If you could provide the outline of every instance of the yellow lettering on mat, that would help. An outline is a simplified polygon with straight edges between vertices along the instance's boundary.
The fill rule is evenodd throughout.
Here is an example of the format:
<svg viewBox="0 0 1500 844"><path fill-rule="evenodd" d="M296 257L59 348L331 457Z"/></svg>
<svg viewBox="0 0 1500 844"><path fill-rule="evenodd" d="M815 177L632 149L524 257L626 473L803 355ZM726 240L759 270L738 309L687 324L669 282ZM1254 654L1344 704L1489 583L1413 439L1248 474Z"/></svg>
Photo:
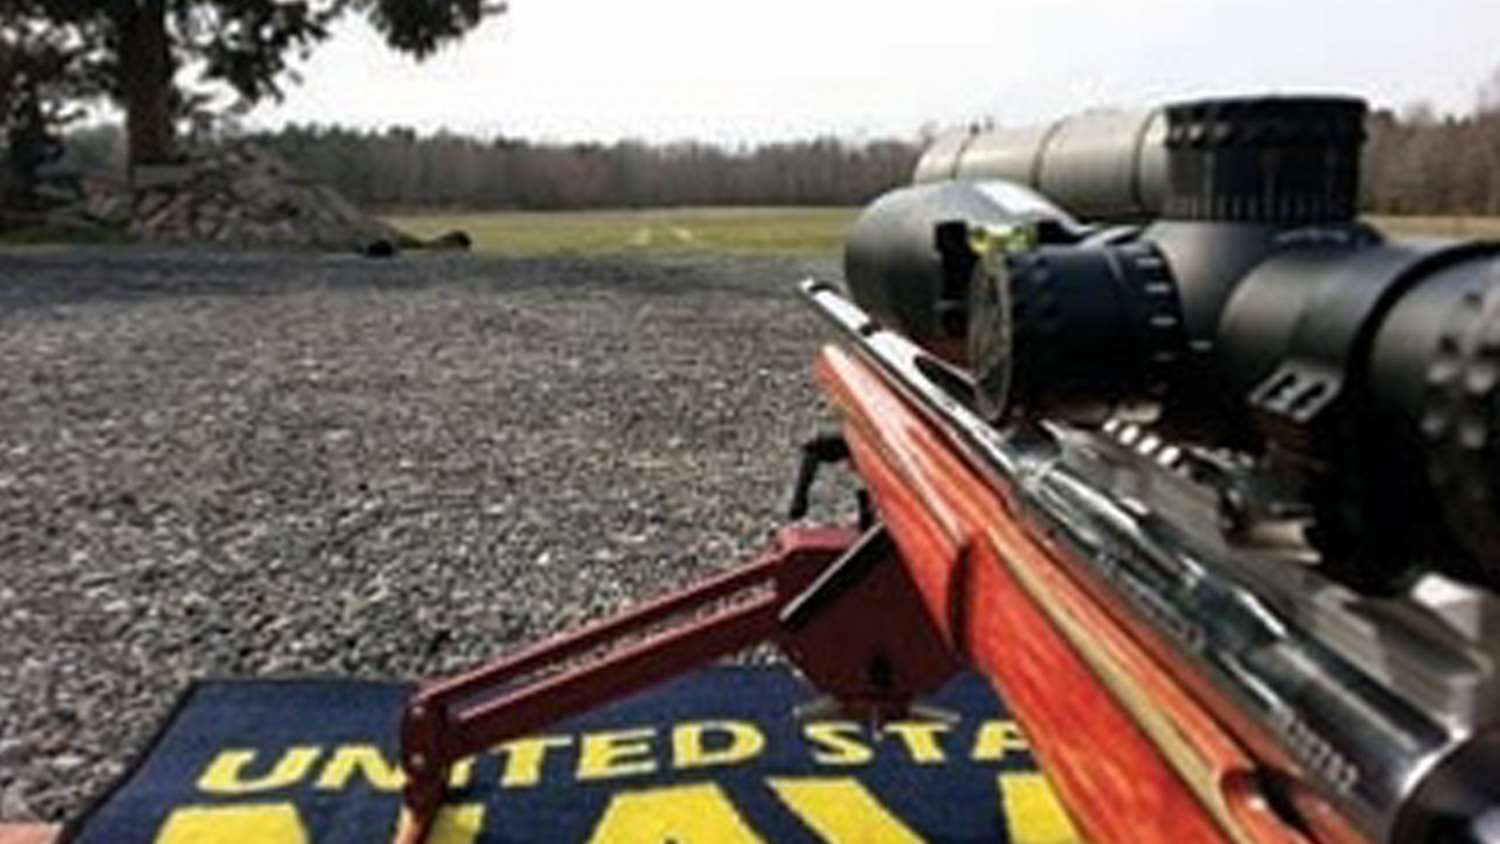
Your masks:
<svg viewBox="0 0 1500 844"><path fill-rule="evenodd" d="M305 778L321 753L321 748L314 746L294 746L285 751L277 760L270 771L260 776L247 776L245 770L257 758L257 751L246 749L226 749L217 754L204 771L197 783L198 789L206 793L222 795L239 795L261 793L295 785Z"/></svg>
<svg viewBox="0 0 1500 844"><path fill-rule="evenodd" d="M477 838L483 827L486 808L481 804L444 805L439 811L425 840L425 844L472 844ZM397 838L404 834L410 822L409 814L403 808L398 824ZM228 844L242 844L239 842L231 842Z"/></svg>
<svg viewBox="0 0 1500 844"><path fill-rule="evenodd" d="M1056 797L1050 785L1041 773L1000 773L998 780L1002 804L1002 813L1009 826L1009 840L1014 844L1079 844L1082 840L1075 830L1070 819Z"/></svg>
<svg viewBox="0 0 1500 844"><path fill-rule="evenodd" d="M505 753L506 758L500 784L505 787L528 787L537 785L540 780L547 749L568 747L573 741L569 736L541 736L517 739L501 744L495 751Z"/></svg>
<svg viewBox="0 0 1500 844"><path fill-rule="evenodd" d="M582 740L576 778L581 781L601 779L648 773L656 771L656 760L651 756L652 750L650 743L655 731L650 727L586 734Z"/></svg>
<svg viewBox="0 0 1500 844"><path fill-rule="evenodd" d="M991 720L984 723L977 734L971 756L973 761L999 761L1010 753L1021 753L1029 751L1029 742L1016 721L1007 720Z"/></svg>
<svg viewBox="0 0 1500 844"><path fill-rule="evenodd" d="M778 778L770 780L770 786L787 807L822 838L832 844L848 842L880 842L884 844L921 844L922 839L889 811L856 780L841 778Z"/></svg>
<svg viewBox="0 0 1500 844"><path fill-rule="evenodd" d="M617 793L611 800L590 838L590 844L737 844L763 844L763 840L752 830L718 786L711 783Z"/></svg>
<svg viewBox="0 0 1500 844"><path fill-rule="evenodd" d="M399 790L405 784L405 776L401 769L391 761L374 745L346 745L337 748L317 779L314 787L320 790L344 790L356 772L361 774L374 790L387 792Z"/></svg>
<svg viewBox="0 0 1500 844"><path fill-rule="evenodd" d="M901 738L914 762L918 764L938 764L945 761L944 753L937 740L937 735L950 731L950 725L940 722L908 721L906 722L893 722L885 725L884 730Z"/></svg>
<svg viewBox="0 0 1500 844"><path fill-rule="evenodd" d="M155 844L308 844L309 838L295 806L289 803L227 806L190 806L177 809L168 817L155 838Z"/></svg>
<svg viewBox="0 0 1500 844"><path fill-rule="evenodd" d="M673 762L675 768L687 769L729 765L746 761L759 755L765 747L765 738L759 729L749 722L725 721L690 722L679 725L672 730ZM726 746L713 749L705 748L705 736L714 733L727 736L729 740Z"/></svg>
<svg viewBox="0 0 1500 844"><path fill-rule="evenodd" d="M814 760L820 765L856 765L868 763L873 757L872 749L858 740L862 731L859 724L849 721L814 722L804 725L804 737L818 746L813 755Z"/></svg>

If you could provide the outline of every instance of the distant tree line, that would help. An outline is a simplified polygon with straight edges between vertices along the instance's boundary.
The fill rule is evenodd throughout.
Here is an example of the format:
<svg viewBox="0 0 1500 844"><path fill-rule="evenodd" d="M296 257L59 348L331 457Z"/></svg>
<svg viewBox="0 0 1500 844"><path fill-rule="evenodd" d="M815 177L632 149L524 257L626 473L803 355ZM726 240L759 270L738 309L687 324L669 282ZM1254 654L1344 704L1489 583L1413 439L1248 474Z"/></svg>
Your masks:
<svg viewBox="0 0 1500 844"><path fill-rule="evenodd" d="M1368 211L1392 214L1439 214L1500 215L1500 73L1495 83L1481 99L1481 106L1467 116L1437 118L1428 107L1417 106L1399 115L1387 110L1373 112L1368 121L1362 180L1363 204Z"/></svg>
<svg viewBox="0 0 1500 844"><path fill-rule="evenodd" d="M893 140L853 143L832 138L767 144L738 149L691 142L657 145L634 141L607 144L547 144L508 139L482 140L444 132L423 137L408 129L368 132L317 126L288 126L275 133L254 135L251 139L279 154L302 171L324 178L353 200L376 207L423 206L542 209L677 205L841 205L862 203L908 178L920 149L916 143Z"/></svg>
<svg viewBox="0 0 1500 844"><path fill-rule="evenodd" d="M358 202L377 207L440 207L547 209L672 205L857 205L908 181L924 142L896 138L858 144L831 138L733 149L701 143L546 144L507 139L484 140L442 132L423 136L407 128L377 132L313 126L288 126L277 132L252 136L305 172L318 175ZM1470 114L1440 117L1423 104L1399 112L1377 109L1368 118L1362 184L1364 210L1370 213L1500 215L1500 77L1498 73Z"/></svg>
<svg viewBox="0 0 1500 844"><path fill-rule="evenodd" d="M483 139L450 133L420 134L410 129L367 130L293 125L244 136L276 152L301 171L328 182L355 201L376 208L566 209L679 205L845 205L861 203L908 181L923 142L891 139L859 143L830 138L733 148L703 143L650 144L634 141L605 144L540 143L506 138ZM1376 110L1369 116L1363 182L1363 208L1372 213L1500 215L1500 77L1499 73L1470 114L1438 117L1425 105L1400 111ZM93 127L70 133L65 167L81 172L123 168L124 144L119 128Z"/></svg>

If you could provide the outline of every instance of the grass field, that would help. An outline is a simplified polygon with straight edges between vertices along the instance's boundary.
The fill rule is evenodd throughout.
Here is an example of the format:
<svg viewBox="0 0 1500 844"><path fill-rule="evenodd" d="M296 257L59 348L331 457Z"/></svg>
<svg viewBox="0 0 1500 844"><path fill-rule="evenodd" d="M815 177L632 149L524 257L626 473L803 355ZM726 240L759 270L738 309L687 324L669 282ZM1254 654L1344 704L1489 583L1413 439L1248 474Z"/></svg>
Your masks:
<svg viewBox="0 0 1500 844"><path fill-rule="evenodd" d="M792 254L832 254L841 249L846 230L859 209L802 207L794 208L684 208L563 212L514 212L396 215L386 220L414 234L427 238L457 228L470 233L477 251L520 255L721 252Z"/></svg>
<svg viewBox="0 0 1500 844"><path fill-rule="evenodd" d="M740 208L678 208L560 212L428 212L388 215L384 219L413 234L428 238L459 228L469 233L478 252L526 256L568 254L662 254L702 252L793 255L837 255L842 251L844 238L859 209L850 207L744 207ZM1369 217L1370 221L1393 236L1423 236L1500 239L1500 217L1448 216ZM36 229L0 233L0 246L123 242L123 236L82 235L72 231Z"/></svg>
<svg viewBox="0 0 1500 844"><path fill-rule="evenodd" d="M1388 234L1395 236L1431 236L1453 238L1483 238L1500 240L1500 217L1460 216L1372 216L1367 219Z"/></svg>
<svg viewBox="0 0 1500 844"><path fill-rule="evenodd" d="M719 252L792 254L838 254L849 226L859 211L855 208L674 208L666 209L553 212L425 213L390 216L388 221L419 236L430 237L458 228L470 233L477 251L518 255ZM1371 217L1371 222L1394 236L1486 237L1500 239L1500 217Z"/></svg>

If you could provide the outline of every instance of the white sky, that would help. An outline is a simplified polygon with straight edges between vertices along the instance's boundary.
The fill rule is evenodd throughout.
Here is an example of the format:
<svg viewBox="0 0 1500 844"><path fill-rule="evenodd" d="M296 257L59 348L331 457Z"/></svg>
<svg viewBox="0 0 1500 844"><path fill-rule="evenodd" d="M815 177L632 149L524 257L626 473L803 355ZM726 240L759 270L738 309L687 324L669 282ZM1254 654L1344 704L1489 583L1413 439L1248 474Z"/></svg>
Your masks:
<svg viewBox="0 0 1500 844"><path fill-rule="evenodd" d="M549 140L698 139L731 142L800 138L828 132L850 137L911 136L927 120L946 126L988 116L1006 124L1029 123L1093 106L1147 104L1174 97L1217 93L1340 92L1395 106L1428 99L1442 112L1468 110L1480 83L1500 66L1500 3L1495 0L1010 0L1003 2L928 0L918 3L787 0L729 3L722 0L511 0L511 11L422 65L386 50L363 22L347 22L301 69L306 82L289 86L285 103L256 109L249 123L274 126L288 120L374 127L400 125Z"/></svg>

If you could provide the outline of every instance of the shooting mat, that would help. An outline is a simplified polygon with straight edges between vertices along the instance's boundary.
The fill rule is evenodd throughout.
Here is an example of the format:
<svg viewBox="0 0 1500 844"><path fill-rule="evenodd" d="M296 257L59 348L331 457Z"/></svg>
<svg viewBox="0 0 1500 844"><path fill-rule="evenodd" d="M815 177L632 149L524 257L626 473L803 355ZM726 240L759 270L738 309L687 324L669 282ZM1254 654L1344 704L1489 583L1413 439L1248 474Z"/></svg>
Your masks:
<svg viewBox="0 0 1500 844"><path fill-rule="evenodd" d="M792 710L810 699L805 685L783 669L717 668L693 674L560 725L544 734L503 745L456 768L450 797L433 842L677 842L1016 842L1020 844L1069 844L1075 836L1035 767L1022 735L981 678L959 677L927 704L947 711L951 721L911 721L874 728L837 719L796 719ZM342 680L258 680L202 682L186 692L160 733L120 783L65 833L64 840L88 844L366 844L390 840L401 815L394 730L407 688L401 684Z"/></svg>

